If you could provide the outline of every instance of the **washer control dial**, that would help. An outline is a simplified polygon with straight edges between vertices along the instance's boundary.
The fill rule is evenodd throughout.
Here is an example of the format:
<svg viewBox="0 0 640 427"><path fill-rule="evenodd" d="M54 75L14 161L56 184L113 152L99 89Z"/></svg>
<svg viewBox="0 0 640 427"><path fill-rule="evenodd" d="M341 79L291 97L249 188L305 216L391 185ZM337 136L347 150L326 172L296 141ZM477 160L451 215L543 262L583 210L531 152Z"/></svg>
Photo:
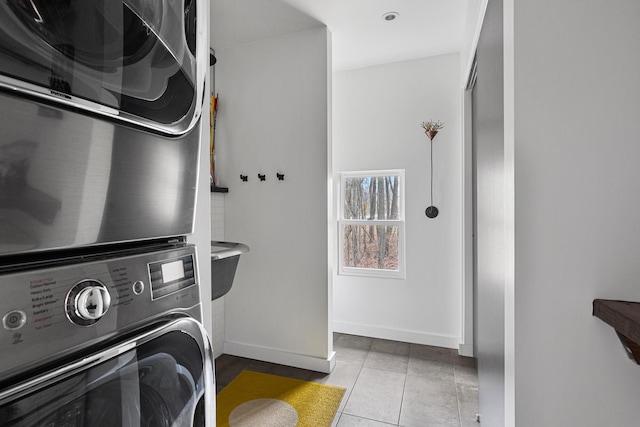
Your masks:
<svg viewBox="0 0 640 427"><path fill-rule="evenodd" d="M83 280L72 287L68 293L65 301L67 317L74 323L81 326L89 326L95 323L106 314L111 304L111 298L108 290L106 286L97 280Z"/></svg>

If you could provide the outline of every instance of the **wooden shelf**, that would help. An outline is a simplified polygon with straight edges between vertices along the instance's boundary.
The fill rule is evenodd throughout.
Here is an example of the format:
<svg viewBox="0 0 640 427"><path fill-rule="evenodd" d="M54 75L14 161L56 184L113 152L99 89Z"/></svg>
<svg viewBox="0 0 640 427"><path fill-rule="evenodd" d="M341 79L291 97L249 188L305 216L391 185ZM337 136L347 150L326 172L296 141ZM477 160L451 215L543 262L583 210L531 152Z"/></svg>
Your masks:
<svg viewBox="0 0 640 427"><path fill-rule="evenodd" d="M593 315L597 317L614 328L630 358L640 365L640 303L636 302L597 299L593 301Z"/></svg>
<svg viewBox="0 0 640 427"><path fill-rule="evenodd" d="M230 190L226 187L219 187L212 185L211 186L211 192L224 193L228 193L229 191Z"/></svg>

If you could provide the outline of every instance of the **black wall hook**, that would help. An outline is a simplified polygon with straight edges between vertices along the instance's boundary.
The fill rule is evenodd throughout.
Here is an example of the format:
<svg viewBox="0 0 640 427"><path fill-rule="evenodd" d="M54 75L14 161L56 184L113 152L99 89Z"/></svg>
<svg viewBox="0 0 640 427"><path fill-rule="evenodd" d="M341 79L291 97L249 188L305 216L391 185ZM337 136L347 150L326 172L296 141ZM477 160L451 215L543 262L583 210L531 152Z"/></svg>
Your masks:
<svg viewBox="0 0 640 427"><path fill-rule="evenodd" d="M284 179L284 174L278 173L276 173L277 179L281 181L285 180Z"/></svg>
<svg viewBox="0 0 640 427"><path fill-rule="evenodd" d="M248 177L249 176L245 175L240 174L240 177L243 182L247 182L248 181Z"/></svg>
<svg viewBox="0 0 640 427"><path fill-rule="evenodd" d="M258 174L258 177L260 181L265 181L266 179L266 175L264 174Z"/></svg>

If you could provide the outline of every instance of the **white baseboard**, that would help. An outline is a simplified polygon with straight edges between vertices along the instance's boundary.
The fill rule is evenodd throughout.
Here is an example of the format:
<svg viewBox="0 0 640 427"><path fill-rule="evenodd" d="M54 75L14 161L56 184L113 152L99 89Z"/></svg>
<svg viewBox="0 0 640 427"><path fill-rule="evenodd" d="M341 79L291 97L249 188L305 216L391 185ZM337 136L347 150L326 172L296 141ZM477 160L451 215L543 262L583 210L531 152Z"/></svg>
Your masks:
<svg viewBox="0 0 640 427"><path fill-rule="evenodd" d="M247 358L304 369L325 373L330 373L335 366L335 352L331 353L330 357L326 359L312 356L292 353L275 349L268 348L233 342L224 341L224 354Z"/></svg>
<svg viewBox="0 0 640 427"><path fill-rule="evenodd" d="M474 352L473 345L465 344L459 344L458 353L461 356L470 357L474 357Z"/></svg>
<svg viewBox="0 0 640 427"><path fill-rule="evenodd" d="M449 336L425 333L412 331L384 328L366 325L355 324L346 322L333 321L334 332L391 340L447 348L458 349L460 338L456 336Z"/></svg>

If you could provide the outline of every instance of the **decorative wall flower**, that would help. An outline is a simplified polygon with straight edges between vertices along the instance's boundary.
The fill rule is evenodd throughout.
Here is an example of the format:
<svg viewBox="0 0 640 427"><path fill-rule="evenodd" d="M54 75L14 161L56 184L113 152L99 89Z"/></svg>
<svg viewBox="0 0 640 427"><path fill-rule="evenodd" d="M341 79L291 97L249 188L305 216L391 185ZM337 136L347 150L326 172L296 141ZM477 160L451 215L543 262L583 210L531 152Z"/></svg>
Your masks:
<svg viewBox="0 0 640 427"><path fill-rule="evenodd" d="M430 121L422 122L421 126L425 129L425 133L431 131L436 131L436 132L444 128L444 123L440 121L436 121L428 120Z"/></svg>
<svg viewBox="0 0 640 427"><path fill-rule="evenodd" d="M430 218L434 218L438 216L438 208L433 205L433 138L437 135L438 131L444 128L444 123L440 121L428 120L430 121L422 122L421 126L430 140L431 155L430 156L431 166L430 170L431 176L431 182L430 180L431 188L431 204L425 211L426 216Z"/></svg>

